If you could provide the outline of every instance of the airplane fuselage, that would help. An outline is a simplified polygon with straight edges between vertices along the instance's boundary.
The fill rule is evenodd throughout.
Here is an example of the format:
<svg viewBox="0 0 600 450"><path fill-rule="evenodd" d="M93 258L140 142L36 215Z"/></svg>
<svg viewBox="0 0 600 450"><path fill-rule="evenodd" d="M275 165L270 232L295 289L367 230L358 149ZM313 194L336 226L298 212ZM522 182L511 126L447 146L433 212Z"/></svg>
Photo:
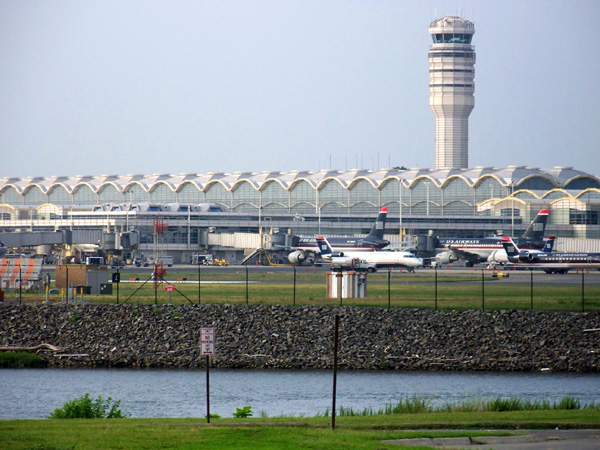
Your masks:
<svg viewBox="0 0 600 450"><path fill-rule="evenodd" d="M365 242L363 238L353 237L329 237L327 238L334 252L357 251L369 251L378 250L390 244L388 240L382 240L379 242ZM318 245L315 237L300 237L296 246L295 247L299 250L308 251L318 251Z"/></svg>
<svg viewBox="0 0 600 450"><path fill-rule="evenodd" d="M439 238L435 249L436 255L447 252L456 253L456 259L460 259L461 256L473 262L480 262L487 261L495 253L502 253L504 257L498 258L501 260L506 258L501 237L490 237L488 238ZM538 242L523 238L518 238L515 243L524 249L541 249L544 245L543 241Z"/></svg>
<svg viewBox="0 0 600 450"><path fill-rule="evenodd" d="M555 269L559 270L580 269L590 268L595 269L600 269L600 253L567 253L553 252L549 253L537 252L533 253L521 251L518 255L512 256L508 258L513 265L524 268L537 268L547 270Z"/></svg>

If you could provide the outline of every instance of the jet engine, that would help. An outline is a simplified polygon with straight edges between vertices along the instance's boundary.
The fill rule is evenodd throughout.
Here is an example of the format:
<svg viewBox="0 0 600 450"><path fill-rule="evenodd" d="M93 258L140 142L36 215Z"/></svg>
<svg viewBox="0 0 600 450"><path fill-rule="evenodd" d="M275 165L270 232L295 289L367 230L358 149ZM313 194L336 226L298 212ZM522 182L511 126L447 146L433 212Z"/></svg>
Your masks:
<svg viewBox="0 0 600 450"><path fill-rule="evenodd" d="M498 249L500 250L495 250L491 252L487 260L487 261L491 263L497 262L503 263L508 262L508 257L507 259L506 251L502 249Z"/></svg>
<svg viewBox="0 0 600 450"><path fill-rule="evenodd" d="M301 251L294 251L288 255L288 260L293 264L301 264L307 259L307 255L305 252Z"/></svg>
<svg viewBox="0 0 600 450"><path fill-rule="evenodd" d="M521 252L523 253L519 254L519 261L526 262L530 262L534 260L535 258L535 254L531 252Z"/></svg>
<svg viewBox="0 0 600 450"><path fill-rule="evenodd" d="M439 254L435 256L435 258L438 263L442 265L448 264L456 260L456 258L449 252L444 252Z"/></svg>

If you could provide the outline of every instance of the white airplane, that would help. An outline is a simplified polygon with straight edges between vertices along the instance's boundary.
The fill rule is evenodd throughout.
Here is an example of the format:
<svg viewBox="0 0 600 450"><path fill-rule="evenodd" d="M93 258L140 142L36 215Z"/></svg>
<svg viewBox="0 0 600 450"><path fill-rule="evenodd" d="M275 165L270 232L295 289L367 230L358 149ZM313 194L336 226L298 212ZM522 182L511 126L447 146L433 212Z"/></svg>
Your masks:
<svg viewBox="0 0 600 450"><path fill-rule="evenodd" d="M394 267L400 267L405 268L412 272L417 267L423 267L423 260L410 252L406 251L382 251L360 252L341 252L334 254L332 248L326 238L319 236L316 239L321 255L322 260L330 263L334 266L342 268L355 268L358 264L367 270L373 272L379 268Z"/></svg>

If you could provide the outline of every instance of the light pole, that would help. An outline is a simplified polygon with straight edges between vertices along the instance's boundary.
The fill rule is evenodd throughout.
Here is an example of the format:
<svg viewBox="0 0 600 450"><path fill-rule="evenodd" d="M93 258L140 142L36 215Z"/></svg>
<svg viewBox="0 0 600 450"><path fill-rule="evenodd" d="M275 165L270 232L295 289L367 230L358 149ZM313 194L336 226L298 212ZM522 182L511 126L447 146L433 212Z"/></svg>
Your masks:
<svg viewBox="0 0 600 450"><path fill-rule="evenodd" d="M511 237L514 237L514 180L511 179Z"/></svg>
<svg viewBox="0 0 600 450"><path fill-rule="evenodd" d="M429 206L430 196L430 190L429 192L430 184L432 184L428 181L424 181L424 185L426 186L426 215L429 216L430 212Z"/></svg>

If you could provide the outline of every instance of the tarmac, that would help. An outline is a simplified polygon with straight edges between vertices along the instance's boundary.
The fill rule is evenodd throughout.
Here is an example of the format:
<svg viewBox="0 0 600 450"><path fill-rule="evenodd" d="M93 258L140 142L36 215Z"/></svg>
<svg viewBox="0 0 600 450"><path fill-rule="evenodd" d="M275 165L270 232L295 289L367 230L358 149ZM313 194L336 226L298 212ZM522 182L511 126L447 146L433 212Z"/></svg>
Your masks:
<svg viewBox="0 0 600 450"><path fill-rule="evenodd" d="M501 432L515 433L513 436L493 436L422 438L387 440L382 443L408 447L426 446L441 449L522 450L600 450L600 429L578 429L576 430L493 430L494 433ZM445 434L453 430L445 430Z"/></svg>

